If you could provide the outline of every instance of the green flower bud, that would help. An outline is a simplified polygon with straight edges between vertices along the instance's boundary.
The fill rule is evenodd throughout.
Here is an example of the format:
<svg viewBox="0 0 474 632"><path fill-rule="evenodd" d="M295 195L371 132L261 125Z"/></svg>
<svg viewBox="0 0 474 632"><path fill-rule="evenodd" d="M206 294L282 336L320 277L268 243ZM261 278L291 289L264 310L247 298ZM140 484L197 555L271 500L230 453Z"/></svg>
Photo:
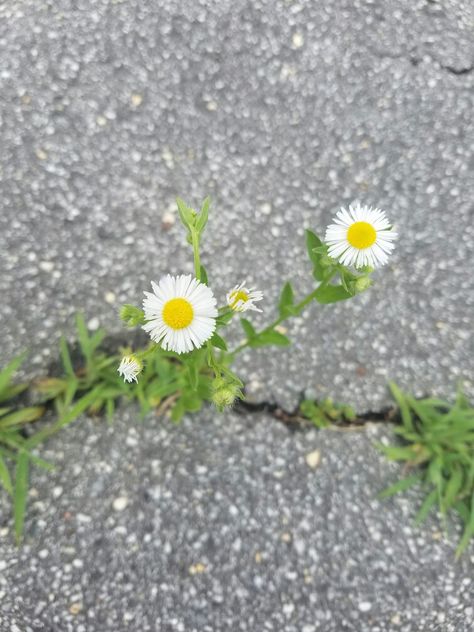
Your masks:
<svg viewBox="0 0 474 632"><path fill-rule="evenodd" d="M372 281L369 277L365 276L364 276L357 278L354 285L356 293L360 293L366 290L372 285Z"/></svg>
<svg viewBox="0 0 474 632"><path fill-rule="evenodd" d="M120 311L120 317L125 323L129 327L135 327L144 324L145 322L144 312L139 308L129 304L125 304L127 305L123 305Z"/></svg>
<svg viewBox="0 0 474 632"><path fill-rule="evenodd" d="M237 384L226 381L224 378L219 377L214 380L213 383L212 401L218 410L221 412L225 409L232 406L237 398L242 397L242 394Z"/></svg>
<svg viewBox="0 0 474 632"><path fill-rule="evenodd" d="M320 258L320 262L321 266L326 267L334 266L337 262L335 259L330 257L326 255L322 255Z"/></svg>

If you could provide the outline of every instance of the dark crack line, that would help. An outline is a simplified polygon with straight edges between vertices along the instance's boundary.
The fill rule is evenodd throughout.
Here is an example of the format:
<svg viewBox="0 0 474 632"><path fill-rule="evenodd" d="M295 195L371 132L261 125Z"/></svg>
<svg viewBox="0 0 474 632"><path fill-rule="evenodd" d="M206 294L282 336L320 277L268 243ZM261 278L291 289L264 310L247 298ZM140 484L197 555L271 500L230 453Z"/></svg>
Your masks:
<svg viewBox="0 0 474 632"><path fill-rule="evenodd" d="M303 399L302 395L298 404L293 410L289 411L275 402L264 400L257 402L251 402L244 400L240 400L235 404L234 409L238 414L252 414L267 413L278 421L284 424L293 431L301 431L311 427L315 427L311 420L303 416L300 410L300 404ZM351 429L360 428L371 422L382 423L399 423L396 407L387 406L378 411L374 411L370 410L358 415L352 420L341 419L328 422L328 427L343 429Z"/></svg>
<svg viewBox="0 0 474 632"><path fill-rule="evenodd" d="M460 76L467 75L474 71L474 64L469 66L461 67L457 67L450 65L444 64L438 59L428 53L421 55L416 55L413 50L406 53L391 53L387 51L380 51L368 46L368 50L378 59L407 60L412 66L417 67L426 59L428 59L441 70L444 70L455 76Z"/></svg>

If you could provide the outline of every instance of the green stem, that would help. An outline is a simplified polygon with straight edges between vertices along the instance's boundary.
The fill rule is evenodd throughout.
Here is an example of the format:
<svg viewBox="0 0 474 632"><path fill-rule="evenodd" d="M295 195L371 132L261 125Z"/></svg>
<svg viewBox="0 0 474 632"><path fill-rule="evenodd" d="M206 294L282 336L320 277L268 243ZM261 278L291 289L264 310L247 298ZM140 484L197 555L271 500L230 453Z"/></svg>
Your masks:
<svg viewBox="0 0 474 632"><path fill-rule="evenodd" d="M200 264L199 243L199 233L191 228L191 234L193 250L194 258L195 277L200 281L201 279L201 268Z"/></svg>

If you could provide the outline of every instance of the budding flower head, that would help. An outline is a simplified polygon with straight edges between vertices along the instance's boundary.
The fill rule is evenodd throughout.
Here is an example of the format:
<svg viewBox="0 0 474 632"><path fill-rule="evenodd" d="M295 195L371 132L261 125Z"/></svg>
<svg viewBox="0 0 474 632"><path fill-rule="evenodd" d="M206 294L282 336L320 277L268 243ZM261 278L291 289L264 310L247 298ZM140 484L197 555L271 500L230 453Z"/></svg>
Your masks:
<svg viewBox="0 0 474 632"><path fill-rule="evenodd" d="M255 306L255 303L263 299L263 292L250 288L245 287L245 280L227 293L227 305L233 310L237 312L244 312L250 310L261 312L262 310Z"/></svg>
<svg viewBox="0 0 474 632"><path fill-rule="evenodd" d="M368 289L372 284L372 280L367 276L363 276L358 278L355 282L355 289L357 293L363 292L364 291Z"/></svg>
<svg viewBox="0 0 474 632"><path fill-rule="evenodd" d="M131 327L135 327L139 325L144 323L144 315L143 311L139 308L133 305L124 304L120 311L120 318L124 321L127 326Z"/></svg>
<svg viewBox="0 0 474 632"><path fill-rule="evenodd" d="M212 389L212 401L218 410L222 412L226 408L231 407L234 403L236 399L242 397L242 393L239 387L236 383L230 382L221 377L217 377L213 382Z"/></svg>
<svg viewBox="0 0 474 632"><path fill-rule="evenodd" d="M138 382L137 377L141 372L143 368L143 363L136 355L131 354L123 357L121 361L120 365L117 370L119 374L123 377L124 381L130 383L133 381Z"/></svg>

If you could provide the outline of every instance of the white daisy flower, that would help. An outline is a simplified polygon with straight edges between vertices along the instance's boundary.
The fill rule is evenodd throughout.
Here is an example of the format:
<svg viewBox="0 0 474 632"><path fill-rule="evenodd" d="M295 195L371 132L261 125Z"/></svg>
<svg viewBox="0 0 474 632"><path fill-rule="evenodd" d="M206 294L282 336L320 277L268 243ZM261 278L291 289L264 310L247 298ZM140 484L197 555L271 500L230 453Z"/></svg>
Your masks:
<svg viewBox="0 0 474 632"><path fill-rule="evenodd" d="M195 348L199 348L212 336L216 326L216 318L218 314L216 306L216 301L210 288L190 275L182 275L174 277L168 274L160 280L158 284L152 282L153 293L145 292L146 297L143 302L144 313L146 322L142 329L148 332L153 340L158 343L166 350L170 350L179 354L191 351Z"/></svg>
<svg viewBox="0 0 474 632"><path fill-rule="evenodd" d="M335 223L328 226L326 233L325 240L329 247L328 256L339 259L343 265L358 267L384 265L388 260L388 256L394 248L393 241L398 235L391 230L391 226L384 212L380 209L364 206L357 203L354 207L350 205L348 210L342 207L334 219Z"/></svg>
<svg viewBox="0 0 474 632"><path fill-rule="evenodd" d="M262 311L253 304L263 299L263 292L245 287L245 280L241 284L237 285L228 293L226 298L228 306L233 310L237 312L244 312L250 310L261 312Z"/></svg>
<svg viewBox="0 0 474 632"><path fill-rule="evenodd" d="M119 374L123 377L125 382L131 383L133 381L138 382L137 377L142 370L144 364L134 355L127 355L122 358L120 365L117 369Z"/></svg>

